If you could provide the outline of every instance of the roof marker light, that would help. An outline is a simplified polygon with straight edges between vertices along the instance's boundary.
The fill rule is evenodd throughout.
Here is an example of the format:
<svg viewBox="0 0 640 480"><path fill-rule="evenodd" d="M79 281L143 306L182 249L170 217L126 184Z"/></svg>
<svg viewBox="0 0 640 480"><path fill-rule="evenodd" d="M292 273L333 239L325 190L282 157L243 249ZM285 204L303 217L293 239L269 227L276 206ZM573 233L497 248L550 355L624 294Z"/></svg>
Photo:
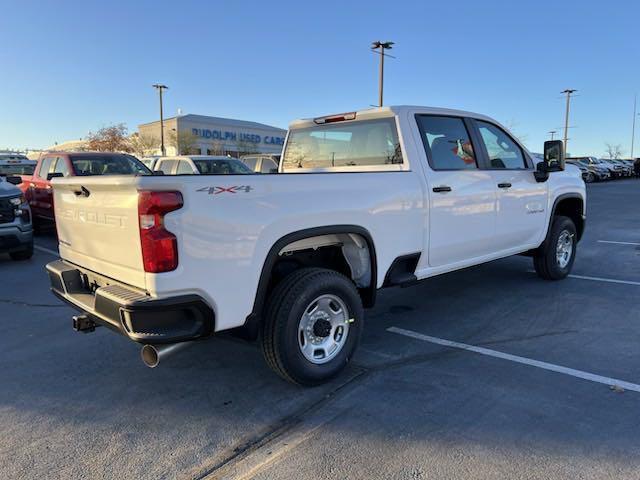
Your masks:
<svg viewBox="0 0 640 480"><path fill-rule="evenodd" d="M329 116L314 118L314 123L319 124L333 123L338 122L350 120L354 120L356 117L356 112L346 112L348 113L343 113Z"/></svg>

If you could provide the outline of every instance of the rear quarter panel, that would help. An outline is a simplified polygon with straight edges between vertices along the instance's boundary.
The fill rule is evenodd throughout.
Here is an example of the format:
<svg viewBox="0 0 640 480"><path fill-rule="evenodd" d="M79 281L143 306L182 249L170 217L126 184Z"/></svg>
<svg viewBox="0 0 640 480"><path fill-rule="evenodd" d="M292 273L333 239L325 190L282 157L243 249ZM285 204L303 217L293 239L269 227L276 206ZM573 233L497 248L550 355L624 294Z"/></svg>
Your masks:
<svg viewBox="0 0 640 480"><path fill-rule="evenodd" d="M165 226L178 237L179 265L175 271L159 274L146 274L146 285L151 294L160 296L187 293L197 293L209 302L216 313L216 331L241 326L252 310L262 268L271 247L285 235L309 228L336 225L356 225L368 230L373 240L377 258L377 287L381 286L388 268L397 256L422 251L425 216L421 182L414 171L365 173L331 173L219 176L193 176L139 177L139 189L180 190L184 198L184 208L165 216Z"/></svg>

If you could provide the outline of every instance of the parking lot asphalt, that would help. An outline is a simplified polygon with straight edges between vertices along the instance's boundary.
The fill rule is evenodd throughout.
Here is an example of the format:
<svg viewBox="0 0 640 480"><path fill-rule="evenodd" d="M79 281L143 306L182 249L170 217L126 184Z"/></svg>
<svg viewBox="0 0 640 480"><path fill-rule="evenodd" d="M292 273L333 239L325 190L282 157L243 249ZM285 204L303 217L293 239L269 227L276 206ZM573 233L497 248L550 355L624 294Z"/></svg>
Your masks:
<svg viewBox="0 0 640 480"><path fill-rule="evenodd" d="M141 364L137 345L102 328L87 336L71 330L71 309L61 304L49 291L44 265L55 258L56 241L52 235L38 237L35 257L20 264L0 255L0 478L294 478L298 479L557 478L640 478L640 314L637 306L640 290L640 180L623 180L588 186L587 232L579 245L572 277L559 282L542 281L533 272L530 258L514 257L430 279L414 286L380 291L378 306L367 312L363 341L350 369L328 385L307 389L285 383L268 370L256 345L225 336L198 344L173 356L153 371Z"/></svg>

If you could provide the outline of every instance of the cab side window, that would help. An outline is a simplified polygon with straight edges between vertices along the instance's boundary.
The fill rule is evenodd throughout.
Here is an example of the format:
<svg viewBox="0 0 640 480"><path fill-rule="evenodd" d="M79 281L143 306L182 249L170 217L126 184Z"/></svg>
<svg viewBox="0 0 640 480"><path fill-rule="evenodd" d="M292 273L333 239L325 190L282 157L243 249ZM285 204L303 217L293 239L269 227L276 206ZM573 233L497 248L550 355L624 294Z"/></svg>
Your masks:
<svg viewBox="0 0 640 480"><path fill-rule="evenodd" d="M271 159L267 158L263 158L262 161L260 171L262 173L271 173L275 170L276 172L278 168L278 165Z"/></svg>
<svg viewBox="0 0 640 480"><path fill-rule="evenodd" d="M178 165L176 170L176 174L192 174L194 173L192 168L188 162L184 160L178 161Z"/></svg>
<svg viewBox="0 0 640 480"><path fill-rule="evenodd" d="M42 160L40 167L38 171L38 177L43 178L41 179L46 179L51 167L54 157L47 157Z"/></svg>
<svg viewBox="0 0 640 480"><path fill-rule="evenodd" d="M462 118L454 117L426 115L417 115L417 121L430 166L435 170L458 170L477 169L476 158L468 131Z"/></svg>
<svg viewBox="0 0 640 480"><path fill-rule="evenodd" d="M526 169L527 165L521 149L511 138L508 134L498 127L489 123L477 120L476 124L487 151L489 159L489 168L496 169Z"/></svg>
<svg viewBox="0 0 640 480"><path fill-rule="evenodd" d="M243 163L250 169L255 171L258 158L254 157L244 157L246 158L242 159Z"/></svg>
<svg viewBox="0 0 640 480"><path fill-rule="evenodd" d="M52 173L60 173L65 177L69 176L69 171L65 158L61 157L56 157L55 161L55 165Z"/></svg>
<svg viewBox="0 0 640 480"><path fill-rule="evenodd" d="M161 160L158 165L155 169L163 172L165 175L169 175L173 174L173 171L174 167L177 162L176 160Z"/></svg>

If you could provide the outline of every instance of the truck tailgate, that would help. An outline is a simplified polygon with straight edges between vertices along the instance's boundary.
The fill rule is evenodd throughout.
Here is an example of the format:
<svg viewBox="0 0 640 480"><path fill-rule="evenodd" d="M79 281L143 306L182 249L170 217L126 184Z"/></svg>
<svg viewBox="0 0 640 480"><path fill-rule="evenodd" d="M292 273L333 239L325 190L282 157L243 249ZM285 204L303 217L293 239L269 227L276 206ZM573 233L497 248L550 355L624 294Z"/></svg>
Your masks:
<svg viewBox="0 0 640 480"><path fill-rule="evenodd" d="M61 258L105 276L139 288L145 288L145 278L139 232L137 179L133 177L72 177L54 180L54 206Z"/></svg>

